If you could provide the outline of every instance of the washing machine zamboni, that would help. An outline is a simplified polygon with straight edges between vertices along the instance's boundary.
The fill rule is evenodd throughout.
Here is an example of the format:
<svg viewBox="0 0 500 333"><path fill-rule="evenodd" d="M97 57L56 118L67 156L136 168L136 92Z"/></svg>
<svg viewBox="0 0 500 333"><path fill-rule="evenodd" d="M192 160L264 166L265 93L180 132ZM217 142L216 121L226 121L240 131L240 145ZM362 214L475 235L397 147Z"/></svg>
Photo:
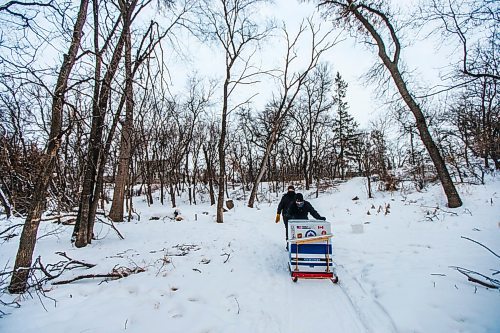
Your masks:
<svg viewBox="0 0 500 333"><path fill-rule="evenodd" d="M334 273L334 264L332 258L331 227L329 222L316 220L288 220L289 250L289 266L291 273L292 279L295 283L299 278L318 279L330 279L333 283L338 283L338 278Z"/></svg>

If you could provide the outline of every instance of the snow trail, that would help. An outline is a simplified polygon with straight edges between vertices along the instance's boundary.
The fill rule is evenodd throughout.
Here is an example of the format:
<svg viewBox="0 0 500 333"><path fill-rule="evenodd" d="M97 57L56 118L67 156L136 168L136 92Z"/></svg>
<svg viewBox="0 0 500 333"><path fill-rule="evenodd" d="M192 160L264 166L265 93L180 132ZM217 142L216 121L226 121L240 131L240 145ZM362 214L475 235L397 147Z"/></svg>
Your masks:
<svg viewBox="0 0 500 333"><path fill-rule="evenodd" d="M35 256L41 256L45 265L61 261L57 251L66 252L69 257L95 264L92 269L77 269L65 272L61 280L84 274L106 273L119 266L145 268L145 272L114 281L82 280L66 285L46 285L48 299L26 296L18 299L23 306L0 319L0 333L78 332L225 333L307 333L319 331L359 333L414 332L499 332L498 310L499 292L472 284L447 266L453 264L472 268L486 273L498 267L498 259L461 236L477 240L495 250L498 246L498 184L470 189L465 208L431 223L424 218L443 196L438 186L425 193L414 193L407 197L378 193L375 199L362 199L362 180L355 179L340 186L338 190L317 199L310 193L309 197L315 208L332 223L333 241L333 257L340 282L337 286L327 280L300 280L294 284L290 276L283 223L274 223L277 202L260 202L257 208L249 209L244 200L235 200L235 208L225 213L223 224L215 223L214 208L206 202L191 206L185 201L180 204L183 221L172 221L173 208L156 203L150 206L138 197L134 204L141 219L115 225L126 238L121 241L114 231L101 224L96 225L98 239L86 248L75 249L69 241L73 227L46 223L41 225ZM9 269L17 249L17 237L0 245L0 263ZM351 223L364 223L363 234L352 234ZM15 295L4 295L6 302L17 299ZM390 203L392 212L378 211ZM10 224L23 223L18 218L11 218Z"/></svg>
<svg viewBox="0 0 500 333"><path fill-rule="evenodd" d="M306 332L321 331L327 328L333 328L337 331L342 332L362 333L369 332L396 332L392 320L387 314L366 292L356 293L359 297L351 299L352 292L347 291L340 275L341 282L337 285L333 284L329 279L315 280L299 279L297 283L292 282L288 266L288 253L285 248L283 224L274 225L271 221L255 222L248 231L244 230L245 222L241 224L242 233L251 233L251 237L259 241L252 244L255 248L245 247L241 249L241 256L248 256L248 261L260 263L255 267L248 267L254 277L254 287L256 291L271 287L274 298L266 302L265 298L260 300L263 305L263 310L276 324L277 331L270 329L270 322L263 323L252 328L254 332ZM251 256L260 257L264 260L251 260ZM345 279L351 278L345 275Z"/></svg>

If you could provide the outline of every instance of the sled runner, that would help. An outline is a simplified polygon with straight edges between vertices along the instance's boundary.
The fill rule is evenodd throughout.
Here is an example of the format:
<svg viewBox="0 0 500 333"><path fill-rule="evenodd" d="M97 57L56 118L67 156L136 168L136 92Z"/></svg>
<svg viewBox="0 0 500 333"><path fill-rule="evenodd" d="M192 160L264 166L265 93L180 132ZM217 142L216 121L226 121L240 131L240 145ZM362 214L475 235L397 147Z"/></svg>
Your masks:
<svg viewBox="0 0 500 333"><path fill-rule="evenodd" d="M333 269L332 250L330 224L329 222L310 220L290 220L288 225L290 239L288 240L289 246L289 266L292 279L295 283L299 278L316 279L330 279L333 283L338 283L338 278L334 273Z"/></svg>

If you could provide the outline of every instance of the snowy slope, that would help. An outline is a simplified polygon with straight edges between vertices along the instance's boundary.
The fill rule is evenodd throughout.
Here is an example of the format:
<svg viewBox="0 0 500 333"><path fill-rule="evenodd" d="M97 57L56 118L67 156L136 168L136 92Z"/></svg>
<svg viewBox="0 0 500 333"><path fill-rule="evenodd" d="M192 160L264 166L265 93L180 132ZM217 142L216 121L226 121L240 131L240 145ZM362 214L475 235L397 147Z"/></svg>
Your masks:
<svg viewBox="0 0 500 333"><path fill-rule="evenodd" d="M57 229L58 233L41 238L35 250L45 264L62 260L55 252L64 250L69 257L96 264L94 268L67 271L58 281L79 275L106 273L118 266L141 267L147 271L118 280L101 283L103 279L89 279L58 286L46 285L48 298L22 297L20 309L7 309L10 314L0 319L0 332L301 332L335 331L340 332L500 332L500 292L467 281L465 277L448 266L461 266L490 276L500 269L500 260L484 248L460 236L469 237L500 253L500 216L498 182L493 181L487 186L459 186L465 206L452 210L446 208L440 186L435 186L423 193L375 193L375 199L366 199L363 179L354 179L315 199L309 193L304 192L315 208L331 222L334 235L334 256L340 281L337 286L326 280L303 280L293 283L288 272L283 223L275 224L274 219L278 197L271 202L262 202L254 209L247 208L245 201L235 201L236 207L225 214L225 224L214 223L215 208L205 204L190 206L184 202L180 207L184 221L176 222L170 219L174 209L159 204L149 207L140 197L134 202L141 220L116 225L126 240L120 240L108 226L97 224L99 240L82 249L73 248L69 242L72 228L49 223L42 224L39 236ZM18 237L0 245L0 265L11 269L18 243ZM351 224L363 223L364 233L352 233ZM19 221L0 221L2 227ZM4 295L2 301L10 301L14 296Z"/></svg>

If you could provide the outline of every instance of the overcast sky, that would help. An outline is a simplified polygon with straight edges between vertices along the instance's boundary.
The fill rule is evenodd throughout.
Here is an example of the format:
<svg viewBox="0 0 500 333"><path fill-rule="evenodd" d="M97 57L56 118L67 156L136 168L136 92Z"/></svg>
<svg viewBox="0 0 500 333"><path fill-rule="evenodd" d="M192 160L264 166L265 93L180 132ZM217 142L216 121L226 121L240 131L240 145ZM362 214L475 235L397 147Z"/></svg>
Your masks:
<svg viewBox="0 0 500 333"><path fill-rule="evenodd" d="M334 74L337 70L349 84L347 100L350 107L350 111L361 125L365 127L385 109L384 100L377 99L374 93L376 86L366 86L363 76L374 62L378 61L375 51L369 49L344 33L344 39L325 54L322 60L330 63ZM173 92L180 91L185 88L187 75L195 71L209 77L223 78L224 68L224 59L222 50L213 45L201 44L193 38L187 38L184 45L188 47L187 55L192 59L187 63L174 54L169 60L172 76ZM402 58L412 71L413 78L421 85L436 85L439 81L439 74L443 67L448 64L447 54L442 50L436 50L436 40L423 41L419 40L402 52ZM277 0L273 3L260 9L260 14L264 17L273 17L279 25L283 21L292 33L296 33L302 20L310 16L316 11L313 3L304 3L294 0ZM276 37L270 38L267 43L263 43L261 53L256 58L263 68L272 68L282 64L285 50L284 41L279 39L280 31L276 30ZM259 93L253 101L255 108L259 109L268 101L273 87L271 81L258 85L241 87L240 95ZM307 60L308 45L306 41L301 46L299 53L302 61ZM331 23L324 21L316 12L315 21L322 24L325 29L330 29ZM236 96L232 103L236 104L244 98ZM399 4L407 5L412 2L408 1L398 1ZM218 91L215 97L222 95Z"/></svg>

